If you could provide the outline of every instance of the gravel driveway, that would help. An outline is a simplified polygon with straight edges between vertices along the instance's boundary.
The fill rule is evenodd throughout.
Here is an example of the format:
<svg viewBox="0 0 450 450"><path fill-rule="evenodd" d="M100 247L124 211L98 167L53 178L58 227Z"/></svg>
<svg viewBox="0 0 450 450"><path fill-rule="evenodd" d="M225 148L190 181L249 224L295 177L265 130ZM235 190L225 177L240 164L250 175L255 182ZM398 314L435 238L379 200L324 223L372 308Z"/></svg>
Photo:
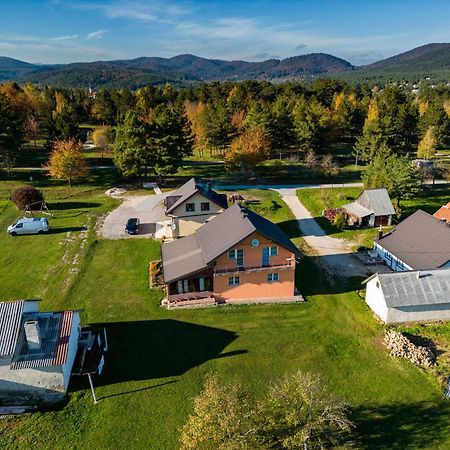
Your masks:
<svg viewBox="0 0 450 450"><path fill-rule="evenodd" d="M168 220L164 213L163 200L170 192L166 192L161 194L138 196L125 196L123 203L111 212L105 219L100 230L101 237L112 239L143 237L151 237L155 232L155 223ZM139 218L141 223L139 235L129 236L124 230L126 222L130 218Z"/></svg>
<svg viewBox="0 0 450 450"><path fill-rule="evenodd" d="M290 208L298 221L298 225L303 236L308 245L313 248L320 260L323 266L333 275L341 277L362 276L366 276L368 272L366 267L356 256L352 255L352 251L346 241L341 239L331 237L326 234L299 200L296 194L296 189L275 189L281 196L283 200Z"/></svg>

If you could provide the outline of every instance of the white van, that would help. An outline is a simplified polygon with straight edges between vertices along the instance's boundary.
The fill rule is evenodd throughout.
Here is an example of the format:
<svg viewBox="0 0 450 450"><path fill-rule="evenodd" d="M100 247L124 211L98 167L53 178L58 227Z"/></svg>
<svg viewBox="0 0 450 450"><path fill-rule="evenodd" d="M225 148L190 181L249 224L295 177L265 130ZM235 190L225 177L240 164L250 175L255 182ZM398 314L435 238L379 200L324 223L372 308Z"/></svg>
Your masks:
<svg viewBox="0 0 450 450"><path fill-rule="evenodd" d="M16 223L11 225L7 228L7 232L12 236L22 235L27 234L41 234L49 232L50 229L48 221L46 218L24 218L19 219Z"/></svg>

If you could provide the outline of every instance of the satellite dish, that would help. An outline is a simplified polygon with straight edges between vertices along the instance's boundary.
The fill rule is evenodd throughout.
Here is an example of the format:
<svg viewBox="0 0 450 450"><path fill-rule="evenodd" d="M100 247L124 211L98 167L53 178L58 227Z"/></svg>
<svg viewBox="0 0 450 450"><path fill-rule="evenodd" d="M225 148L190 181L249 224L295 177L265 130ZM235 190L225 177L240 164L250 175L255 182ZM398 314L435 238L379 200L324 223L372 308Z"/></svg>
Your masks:
<svg viewBox="0 0 450 450"><path fill-rule="evenodd" d="M175 222L174 221L171 225L171 229L174 230L176 230L177 226Z"/></svg>
<svg viewBox="0 0 450 450"><path fill-rule="evenodd" d="M257 239L253 239L251 242L251 246L254 248L258 247L259 245L259 240Z"/></svg>

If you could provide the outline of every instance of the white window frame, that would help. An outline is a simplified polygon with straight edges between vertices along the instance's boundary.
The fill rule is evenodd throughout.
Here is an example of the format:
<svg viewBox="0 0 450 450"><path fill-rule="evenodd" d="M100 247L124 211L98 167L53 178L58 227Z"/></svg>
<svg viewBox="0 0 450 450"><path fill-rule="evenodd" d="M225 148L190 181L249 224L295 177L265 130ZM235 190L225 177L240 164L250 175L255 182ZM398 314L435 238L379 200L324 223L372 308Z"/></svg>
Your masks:
<svg viewBox="0 0 450 450"><path fill-rule="evenodd" d="M236 261L237 268L238 267L244 267L244 249L233 249L228 251L228 259L232 259ZM239 258L238 256L238 252L240 252L241 256Z"/></svg>
<svg viewBox="0 0 450 450"><path fill-rule="evenodd" d="M268 274L267 275L267 282L271 283L274 282L279 282L280 280L280 278L279 273L270 273Z"/></svg>
<svg viewBox="0 0 450 450"><path fill-rule="evenodd" d="M228 280L228 285L231 286L236 286L240 285L240 277L238 276L230 276Z"/></svg>

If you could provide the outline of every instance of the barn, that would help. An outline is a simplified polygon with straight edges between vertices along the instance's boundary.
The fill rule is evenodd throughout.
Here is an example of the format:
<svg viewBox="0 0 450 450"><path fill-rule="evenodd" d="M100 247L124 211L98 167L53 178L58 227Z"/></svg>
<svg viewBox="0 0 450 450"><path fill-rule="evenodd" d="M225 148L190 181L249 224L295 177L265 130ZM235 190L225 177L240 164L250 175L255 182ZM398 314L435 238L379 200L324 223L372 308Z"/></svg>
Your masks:
<svg viewBox="0 0 450 450"><path fill-rule="evenodd" d="M420 322L450 321L450 268L419 271L410 271L374 274L363 282L366 286L366 293L365 300L370 309L386 324L394 324Z"/></svg>

